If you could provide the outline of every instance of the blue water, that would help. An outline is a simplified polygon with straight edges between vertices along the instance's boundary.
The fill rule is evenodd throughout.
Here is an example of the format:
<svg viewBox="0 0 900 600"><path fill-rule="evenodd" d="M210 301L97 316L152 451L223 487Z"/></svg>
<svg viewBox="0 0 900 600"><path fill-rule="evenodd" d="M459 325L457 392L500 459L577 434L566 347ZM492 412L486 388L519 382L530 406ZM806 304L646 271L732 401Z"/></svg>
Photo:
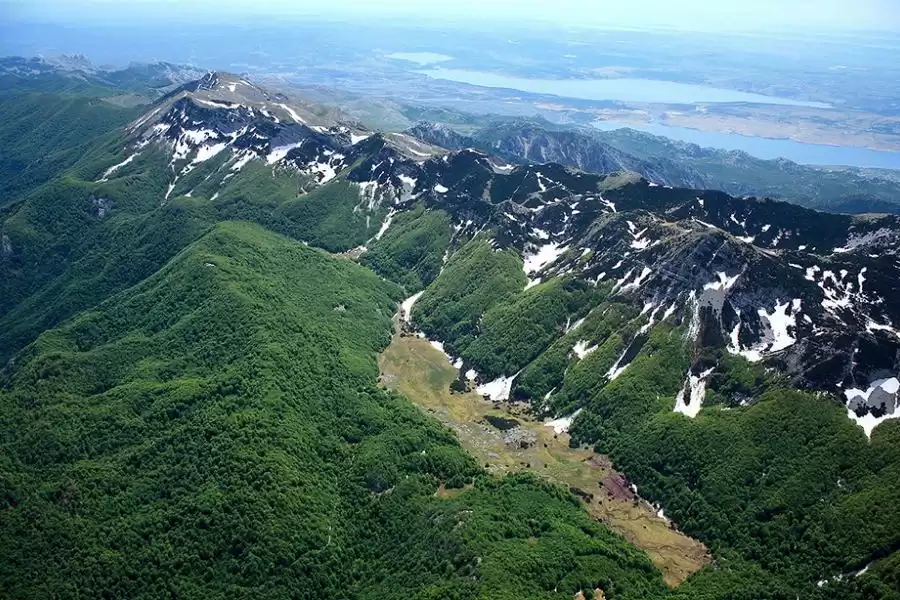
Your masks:
<svg viewBox="0 0 900 600"><path fill-rule="evenodd" d="M753 156L764 159L785 158L801 164L824 165L838 165L858 167L881 168L900 170L900 152L877 151L863 148L847 147L803 143L791 140L762 138L733 134L701 131L693 129L657 124L623 124L597 120L593 125L599 129L607 131L627 127L669 138L696 144L700 146L730 150L741 150Z"/></svg>
<svg viewBox="0 0 900 600"><path fill-rule="evenodd" d="M678 104L715 103L748 103L827 108L831 105L822 103L801 101L699 85L635 78L591 79L541 79L517 77L494 73L456 69L433 68L418 72L432 78L452 81L490 88L512 89L530 93L551 95L586 100Z"/></svg>

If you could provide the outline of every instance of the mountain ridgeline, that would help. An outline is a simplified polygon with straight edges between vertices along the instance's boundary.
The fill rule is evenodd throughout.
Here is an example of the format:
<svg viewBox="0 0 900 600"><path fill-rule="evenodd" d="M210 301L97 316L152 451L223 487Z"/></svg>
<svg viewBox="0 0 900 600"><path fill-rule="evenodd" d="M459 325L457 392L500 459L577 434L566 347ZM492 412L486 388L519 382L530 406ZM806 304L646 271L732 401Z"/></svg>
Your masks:
<svg viewBox="0 0 900 600"><path fill-rule="evenodd" d="M176 76L134 115L110 108L108 87L72 90L41 70L22 74L0 99L4 114L40 95L35 111L76 95L103 125L40 177L16 179L0 199L0 583L4 597L541 598L825 598L900 599L900 420L900 296L900 216L828 214L781 202L657 185L630 172L596 175L557 164L514 164L476 150L441 148L441 140L372 132L332 111L298 102L231 74L212 73L186 83ZM494 478L461 449L454 435L402 397L378 386L377 354L389 344L398 310L420 334L439 342L460 368L458 386L477 389L495 401L524 403L539 417L569 417L572 441L609 455L646 499L660 506L679 528L709 546L714 561L672 589L645 554L588 516L572 493L528 474ZM31 165L43 146L33 145L15 159ZM25 91L35 76L41 91Z"/></svg>
<svg viewBox="0 0 900 600"><path fill-rule="evenodd" d="M476 148L516 163L554 162L591 172L605 173L629 169L658 184L689 188L721 190L735 196L772 197L819 210L853 213L900 212L900 184L890 173L854 168L804 166L785 159L767 160L756 158L744 152L713 149L673 140L628 128L600 132L592 127L560 126L544 121L524 119L508 120L493 120L482 118L478 127L466 122L464 129L470 132L462 135L444 123L422 122L409 129L409 133L423 140L451 149Z"/></svg>

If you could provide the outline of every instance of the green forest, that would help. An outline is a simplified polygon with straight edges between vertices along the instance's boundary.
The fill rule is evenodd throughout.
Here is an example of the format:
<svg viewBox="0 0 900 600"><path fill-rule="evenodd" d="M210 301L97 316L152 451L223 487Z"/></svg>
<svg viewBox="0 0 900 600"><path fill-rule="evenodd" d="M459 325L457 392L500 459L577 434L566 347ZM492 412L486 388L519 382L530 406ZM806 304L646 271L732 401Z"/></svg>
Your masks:
<svg viewBox="0 0 900 600"><path fill-rule="evenodd" d="M483 474L449 434L402 399L376 388L375 355L388 341L399 290L364 269L252 225L231 222L214 227L149 278L43 335L18 357L0 392L3 488L0 575L6 597L156 597L403 598L548 597L598 585L620 598L660 597L664 592L663 581L644 555L586 516L568 493L524 476L497 481ZM448 500L434 497L439 485L465 489Z"/></svg>

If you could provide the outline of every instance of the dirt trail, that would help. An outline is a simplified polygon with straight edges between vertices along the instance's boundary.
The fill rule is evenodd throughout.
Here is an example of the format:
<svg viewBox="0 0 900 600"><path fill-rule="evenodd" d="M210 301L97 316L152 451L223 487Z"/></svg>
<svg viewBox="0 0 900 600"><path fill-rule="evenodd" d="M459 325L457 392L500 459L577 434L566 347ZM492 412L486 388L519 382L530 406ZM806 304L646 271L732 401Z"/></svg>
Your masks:
<svg viewBox="0 0 900 600"><path fill-rule="evenodd" d="M616 472L607 458L587 450L570 448L568 434L556 434L552 428L505 404L498 407L474 393L450 394L449 385L459 374L446 357L422 338L397 334L379 359L383 385L401 393L455 431L462 445L491 472L501 474L516 471L529 470L572 489L583 501L588 512L646 552L661 571L668 585L677 585L710 561L709 553L701 543L679 532L648 503L635 495L624 476ZM487 418L515 419L526 432L512 443L506 432L490 424ZM534 445L518 443L522 437L535 441Z"/></svg>

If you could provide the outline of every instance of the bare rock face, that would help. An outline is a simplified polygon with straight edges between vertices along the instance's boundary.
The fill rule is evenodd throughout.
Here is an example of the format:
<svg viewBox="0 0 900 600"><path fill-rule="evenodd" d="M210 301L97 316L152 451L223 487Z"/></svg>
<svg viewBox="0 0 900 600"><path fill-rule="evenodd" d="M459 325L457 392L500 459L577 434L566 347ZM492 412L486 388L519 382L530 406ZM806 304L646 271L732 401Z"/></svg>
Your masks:
<svg viewBox="0 0 900 600"><path fill-rule="evenodd" d="M537 445L537 435L532 431L519 427L507 431L504 435L504 442L507 447L517 449L527 449Z"/></svg>
<svg viewBox="0 0 900 600"><path fill-rule="evenodd" d="M110 199L92 195L90 199L96 212L96 216L100 219L103 219L113 206L113 203Z"/></svg>

